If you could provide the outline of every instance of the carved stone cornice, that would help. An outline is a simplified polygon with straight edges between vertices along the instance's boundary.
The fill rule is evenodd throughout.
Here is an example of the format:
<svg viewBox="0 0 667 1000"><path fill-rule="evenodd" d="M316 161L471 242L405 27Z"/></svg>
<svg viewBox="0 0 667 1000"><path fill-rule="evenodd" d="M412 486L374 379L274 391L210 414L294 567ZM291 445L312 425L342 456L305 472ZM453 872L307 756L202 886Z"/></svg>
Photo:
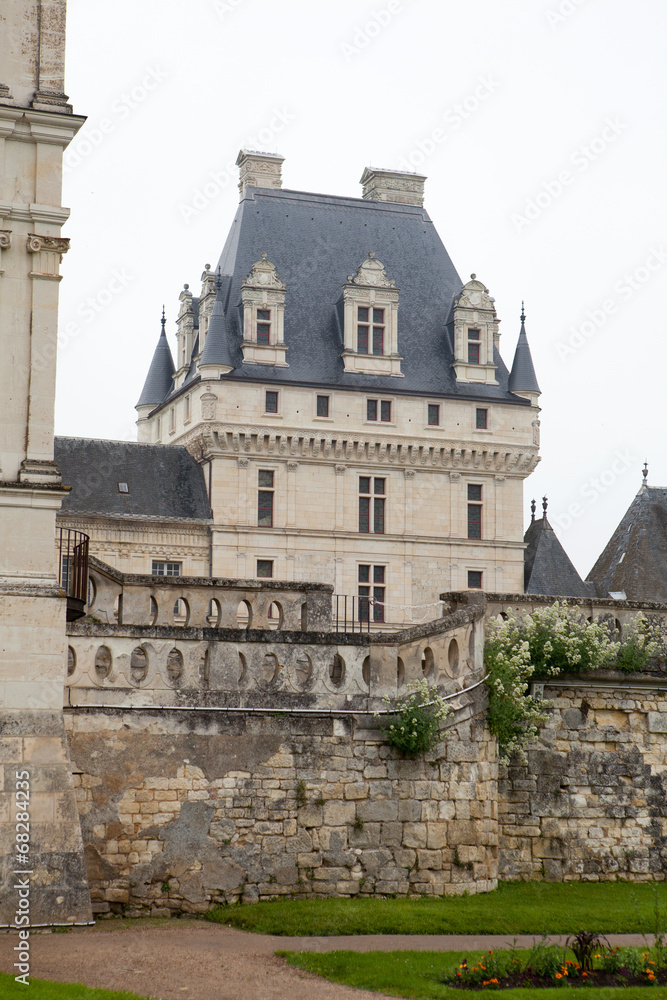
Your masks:
<svg viewBox="0 0 667 1000"><path fill-rule="evenodd" d="M243 454L261 456L299 456L300 460L329 460L336 465L336 458L362 465L377 464L386 468L419 466L423 468L455 470L461 472L490 473L525 478L536 466L540 459L535 446L527 443L519 447L504 443L467 440L433 440L426 438L391 437L383 435L371 436L365 431L320 434L316 430L253 425L235 425L212 423L207 426L212 432L204 436L196 429L178 441L201 461L226 456L231 457Z"/></svg>

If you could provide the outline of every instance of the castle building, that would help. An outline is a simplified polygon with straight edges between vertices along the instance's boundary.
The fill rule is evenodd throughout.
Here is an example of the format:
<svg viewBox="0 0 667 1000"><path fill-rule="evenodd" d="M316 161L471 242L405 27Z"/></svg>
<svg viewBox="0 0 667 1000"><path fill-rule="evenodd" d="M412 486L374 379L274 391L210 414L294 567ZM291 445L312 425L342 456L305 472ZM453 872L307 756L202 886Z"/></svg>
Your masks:
<svg viewBox="0 0 667 1000"><path fill-rule="evenodd" d="M423 616L444 589L469 588L521 593L524 579L523 482L539 461L539 392L522 315L520 333L511 371L499 353L499 320L490 290L474 275L462 282L423 204L424 176L369 168L362 173L362 198L338 197L282 189L282 157L242 150L239 156L241 202L217 265L205 267L198 297L185 285L180 295L175 360L163 325L137 409L139 442L185 447L203 468L212 514L209 572L218 577L321 581L333 584L337 594L356 595L374 620L408 621ZM152 560L148 552L132 569L150 573ZM186 560L175 545L168 561L185 564Z"/></svg>

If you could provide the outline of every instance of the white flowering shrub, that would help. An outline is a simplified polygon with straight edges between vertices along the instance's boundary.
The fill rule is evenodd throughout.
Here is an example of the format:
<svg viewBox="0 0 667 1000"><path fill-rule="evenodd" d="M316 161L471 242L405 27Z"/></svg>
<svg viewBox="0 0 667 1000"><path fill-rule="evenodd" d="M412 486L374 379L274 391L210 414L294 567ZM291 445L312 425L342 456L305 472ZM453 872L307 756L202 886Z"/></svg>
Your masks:
<svg viewBox="0 0 667 1000"><path fill-rule="evenodd" d="M536 739L547 718L549 703L534 701L529 694L530 681L535 677L551 678L563 672L589 672L608 665L627 672L642 669L659 648L661 639L659 627L651 625L640 612L635 618L623 643L613 641L608 626L598 622L586 622L577 608L571 607L562 601L519 617L508 610L507 620L493 618L487 624L487 636L485 646L485 663L489 696L488 722L490 731L498 738L500 762L507 763L513 754L525 761L525 745Z"/></svg>
<svg viewBox="0 0 667 1000"><path fill-rule="evenodd" d="M438 741L441 723L452 711L443 698L431 689L424 678L408 684L405 695L398 697L387 697L383 699L387 709L387 714L375 714L388 743L393 746L405 757L415 757L430 750Z"/></svg>

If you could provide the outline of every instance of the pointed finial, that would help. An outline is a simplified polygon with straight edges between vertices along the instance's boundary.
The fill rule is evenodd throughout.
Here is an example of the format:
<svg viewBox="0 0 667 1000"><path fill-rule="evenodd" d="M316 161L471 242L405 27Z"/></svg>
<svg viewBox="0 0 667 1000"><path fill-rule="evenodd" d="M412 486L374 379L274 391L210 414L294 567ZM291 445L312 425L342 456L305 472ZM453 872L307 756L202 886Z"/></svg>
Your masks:
<svg viewBox="0 0 667 1000"><path fill-rule="evenodd" d="M547 512L548 503L548 499L547 496L543 496L542 501L543 517L546 518Z"/></svg>
<svg viewBox="0 0 667 1000"><path fill-rule="evenodd" d="M646 460L642 471L643 479L643 486L647 486L648 466Z"/></svg>
<svg viewBox="0 0 667 1000"><path fill-rule="evenodd" d="M375 251L372 250L368 252L368 256L371 260L372 259L375 257Z"/></svg>
<svg viewBox="0 0 667 1000"><path fill-rule="evenodd" d="M166 335L165 331L166 323L165 308L163 303L161 322L162 329L162 333Z"/></svg>
<svg viewBox="0 0 667 1000"><path fill-rule="evenodd" d="M526 323L525 322L525 313L524 302L522 299L521 314L520 319L522 324Z"/></svg>
<svg viewBox="0 0 667 1000"><path fill-rule="evenodd" d="M536 503L535 499L532 499L531 504L531 522L532 524L535 520L536 508Z"/></svg>
<svg viewBox="0 0 667 1000"><path fill-rule="evenodd" d="M217 266L215 280L216 288L218 291L221 287L222 282L221 277L221 269L220 265Z"/></svg>
<svg viewBox="0 0 667 1000"><path fill-rule="evenodd" d="M472 281L473 280L476 280L477 276L476 273L471 273L470 277Z"/></svg>

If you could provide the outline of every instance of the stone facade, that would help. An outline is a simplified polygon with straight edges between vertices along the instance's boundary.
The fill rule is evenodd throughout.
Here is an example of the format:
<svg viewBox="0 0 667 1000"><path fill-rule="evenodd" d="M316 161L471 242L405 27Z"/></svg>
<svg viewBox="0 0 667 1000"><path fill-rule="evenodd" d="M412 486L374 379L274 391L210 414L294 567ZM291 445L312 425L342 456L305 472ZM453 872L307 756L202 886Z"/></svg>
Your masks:
<svg viewBox="0 0 667 1000"><path fill-rule="evenodd" d="M553 701L554 710L536 746L528 751L528 764L501 768L499 787L500 841L499 875L505 879L587 880L592 881L620 879L631 881L664 880L667 874L667 682L662 677L562 679L544 685L544 697Z"/></svg>

